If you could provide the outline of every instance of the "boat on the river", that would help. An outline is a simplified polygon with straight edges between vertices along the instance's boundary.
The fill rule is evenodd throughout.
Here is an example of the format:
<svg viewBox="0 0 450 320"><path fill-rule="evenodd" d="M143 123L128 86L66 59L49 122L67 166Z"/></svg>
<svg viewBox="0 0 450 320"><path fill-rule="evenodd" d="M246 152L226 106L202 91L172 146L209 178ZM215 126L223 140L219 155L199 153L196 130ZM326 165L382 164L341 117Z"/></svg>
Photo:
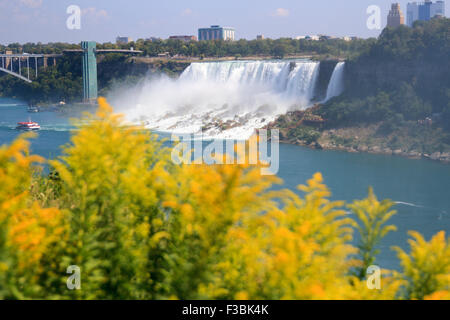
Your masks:
<svg viewBox="0 0 450 320"><path fill-rule="evenodd" d="M27 109L28 112L31 113L35 113L40 112L40 108L38 106L30 105L29 105Z"/></svg>
<svg viewBox="0 0 450 320"><path fill-rule="evenodd" d="M32 122L30 119L28 122L18 122L17 125L16 129L20 130L31 131L38 130L40 129L40 125L36 122Z"/></svg>

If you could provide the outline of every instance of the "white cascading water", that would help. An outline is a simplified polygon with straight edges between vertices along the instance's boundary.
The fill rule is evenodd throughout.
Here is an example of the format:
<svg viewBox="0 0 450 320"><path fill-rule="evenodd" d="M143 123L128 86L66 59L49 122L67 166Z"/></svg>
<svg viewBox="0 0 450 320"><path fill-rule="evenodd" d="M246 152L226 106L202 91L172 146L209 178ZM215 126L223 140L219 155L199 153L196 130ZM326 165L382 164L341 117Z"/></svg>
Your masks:
<svg viewBox="0 0 450 320"><path fill-rule="evenodd" d="M326 98L325 101L327 101L334 97L339 96L344 90L344 76L345 62L338 62L333 71L327 90Z"/></svg>
<svg viewBox="0 0 450 320"><path fill-rule="evenodd" d="M256 128L260 128L272 121L279 115L292 110L301 110L311 105L319 72L319 62L299 60L295 61L241 61L193 63L175 80L164 77L144 81L141 85L124 93L119 91L109 97L115 106L122 106L118 111L124 113L129 121L143 122L151 129L176 133L189 133L200 134L208 138L247 139Z"/></svg>

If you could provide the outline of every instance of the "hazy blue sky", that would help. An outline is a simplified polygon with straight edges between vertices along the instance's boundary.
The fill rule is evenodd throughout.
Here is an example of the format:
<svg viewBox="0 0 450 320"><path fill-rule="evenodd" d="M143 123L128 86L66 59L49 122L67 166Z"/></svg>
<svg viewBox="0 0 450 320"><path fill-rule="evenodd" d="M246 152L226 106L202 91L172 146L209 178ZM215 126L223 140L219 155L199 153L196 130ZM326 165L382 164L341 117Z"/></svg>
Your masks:
<svg viewBox="0 0 450 320"><path fill-rule="evenodd" d="M13 42L79 42L83 40L93 40L101 42L113 42L118 35L131 37L135 39L155 36L166 38L170 35L187 34L197 35L197 28L216 24L235 27L237 39L241 38L254 39L257 34L263 34L267 37L276 38L312 34L326 34L340 36L344 35L365 37L378 36L381 30L369 30L366 26L367 15L366 10L369 5L379 5L382 10L382 23L384 28L390 4L395 1L385 0L281 0L274 1L264 0L142 0L0 0L0 43L5 44ZM83 10L81 30L67 30L66 25L67 15L66 10L69 5L77 5ZM406 16L406 1L399 1ZM447 3L446 15L449 16L450 3Z"/></svg>

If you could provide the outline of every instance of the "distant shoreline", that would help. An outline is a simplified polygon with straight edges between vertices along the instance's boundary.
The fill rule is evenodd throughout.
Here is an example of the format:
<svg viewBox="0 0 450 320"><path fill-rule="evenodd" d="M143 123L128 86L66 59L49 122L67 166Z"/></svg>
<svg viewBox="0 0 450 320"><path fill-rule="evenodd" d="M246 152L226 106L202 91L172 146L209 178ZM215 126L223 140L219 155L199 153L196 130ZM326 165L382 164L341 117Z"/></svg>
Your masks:
<svg viewBox="0 0 450 320"><path fill-rule="evenodd" d="M426 159L436 161L450 165L450 150L438 151L437 142L430 140L428 144L431 152L424 152L410 146L418 142L411 137L402 133L402 128L397 132L391 133L401 141L401 145L396 147L389 146L390 135L377 135L378 130L383 122L362 127L357 126L321 129L302 124L302 120L297 117L300 113L300 118L313 109L305 109L307 110L280 116L289 119L284 126L280 124L279 118L263 128L268 130L277 129L280 131L280 143L302 146L318 150L325 150L342 151L350 153L363 153L399 156L412 159ZM423 126L422 129L429 136L439 136L439 129L435 129Z"/></svg>
<svg viewBox="0 0 450 320"><path fill-rule="evenodd" d="M361 150L340 146L333 147L327 146L307 144L303 142L297 142L281 139L280 138L280 143L304 147L311 149L318 150L338 151L350 153L371 154L377 155L396 156L416 160L429 160L446 164L450 164L450 153L438 153L441 155L433 154L432 155L416 152L418 151L404 152L389 152L382 149L374 147L374 148L366 150Z"/></svg>

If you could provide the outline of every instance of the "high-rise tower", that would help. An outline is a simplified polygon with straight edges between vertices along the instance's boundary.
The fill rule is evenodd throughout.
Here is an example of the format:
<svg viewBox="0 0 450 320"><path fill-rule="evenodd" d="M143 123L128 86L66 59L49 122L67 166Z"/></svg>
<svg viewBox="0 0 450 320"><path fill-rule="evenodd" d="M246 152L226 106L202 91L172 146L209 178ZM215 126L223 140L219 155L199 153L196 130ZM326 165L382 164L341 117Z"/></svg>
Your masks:
<svg viewBox="0 0 450 320"><path fill-rule="evenodd" d="M387 27L391 27L394 28L405 24L405 19L400 7L400 4L396 3L392 4L391 9L388 15L387 20Z"/></svg>
<svg viewBox="0 0 450 320"><path fill-rule="evenodd" d="M96 49L96 42L88 41L82 41L81 45L83 52L82 66L83 70L83 94L84 102L92 102L96 100L98 96L97 72Z"/></svg>
<svg viewBox="0 0 450 320"><path fill-rule="evenodd" d="M427 0L424 2L413 2L407 4L407 25L412 27L414 22L418 20L427 21L434 17L439 16L445 16L445 1L436 1L434 4L431 0Z"/></svg>

